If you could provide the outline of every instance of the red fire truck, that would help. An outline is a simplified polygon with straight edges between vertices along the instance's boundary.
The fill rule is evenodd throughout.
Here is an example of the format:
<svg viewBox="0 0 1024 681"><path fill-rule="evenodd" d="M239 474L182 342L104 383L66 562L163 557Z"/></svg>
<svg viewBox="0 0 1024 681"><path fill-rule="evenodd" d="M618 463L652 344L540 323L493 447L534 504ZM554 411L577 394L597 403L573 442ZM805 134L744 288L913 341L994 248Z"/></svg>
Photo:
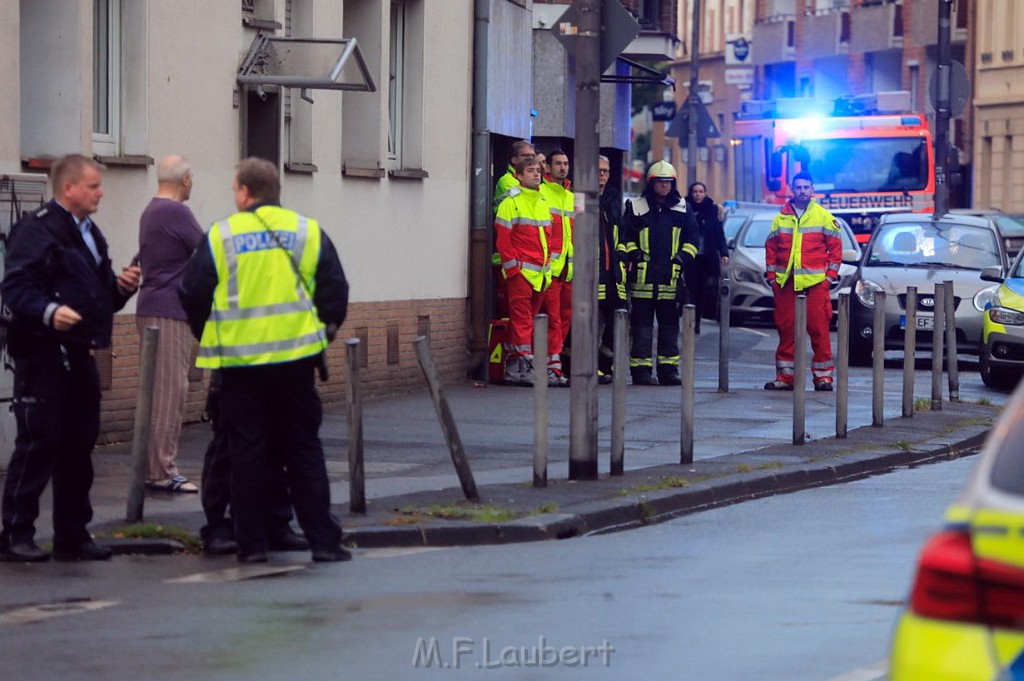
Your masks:
<svg viewBox="0 0 1024 681"><path fill-rule="evenodd" d="M934 211L935 165L931 134L924 114L895 112L909 107L909 93L900 92L839 99L830 115L815 114L810 100L749 101L735 117L732 143L735 153L736 200L743 202L784 203L791 195L789 183L795 173L808 170L814 179L816 201L834 213L843 217L852 227L858 240L865 243L883 213L897 211L930 212Z"/></svg>

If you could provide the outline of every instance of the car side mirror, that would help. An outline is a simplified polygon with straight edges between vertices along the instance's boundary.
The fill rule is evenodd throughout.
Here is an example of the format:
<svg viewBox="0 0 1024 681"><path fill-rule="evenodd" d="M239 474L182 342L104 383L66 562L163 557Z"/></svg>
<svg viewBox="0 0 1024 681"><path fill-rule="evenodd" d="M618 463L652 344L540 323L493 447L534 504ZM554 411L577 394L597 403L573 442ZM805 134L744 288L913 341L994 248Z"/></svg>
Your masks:
<svg viewBox="0 0 1024 681"><path fill-rule="evenodd" d="M1001 283L1005 280L1002 274L1002 268L998 266L990 266L982 269L980 276L982 280L997 283Z"/></svg>
<svg viewBox="0 0 1024 681"><path fill-rule="evenodd" d="M737 245L737 241L735 237L731 238L727 241L727 245L728 249L733 250L735 249Z"/></svg>
<svg viewBox="0 0 1024 681"><path fill-rule="evenodd" d="M857 249L844 249L842 252L842 262L849 264L858 264L862 253Z"/></svg>

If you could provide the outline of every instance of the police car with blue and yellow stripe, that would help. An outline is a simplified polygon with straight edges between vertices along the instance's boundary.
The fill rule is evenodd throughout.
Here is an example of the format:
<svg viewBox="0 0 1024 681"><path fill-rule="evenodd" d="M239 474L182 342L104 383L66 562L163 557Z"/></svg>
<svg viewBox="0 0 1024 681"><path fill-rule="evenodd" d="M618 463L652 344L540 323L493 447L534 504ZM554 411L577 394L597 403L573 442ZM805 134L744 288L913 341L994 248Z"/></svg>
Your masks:
<svg viewBox="0 0 1024 681"><path fill-rule="evenodd" d="M966 488L946 513L944 528L932 537L921 552L910 600L896 627L890 659L890 681L1024 681L1024 385L1014 395L990 435Z"/></svg>
<svg viewBox="0 0 1024 681"><path fill-rule="evenodd" d="M986 386L1001 389L1012 389L1024 373L1024 249L1014 259L1005 279L997 267L983 268L981 276L983 280L1001 283L992 302L984 312L982 344L979 357L979 371Z"/></svg>

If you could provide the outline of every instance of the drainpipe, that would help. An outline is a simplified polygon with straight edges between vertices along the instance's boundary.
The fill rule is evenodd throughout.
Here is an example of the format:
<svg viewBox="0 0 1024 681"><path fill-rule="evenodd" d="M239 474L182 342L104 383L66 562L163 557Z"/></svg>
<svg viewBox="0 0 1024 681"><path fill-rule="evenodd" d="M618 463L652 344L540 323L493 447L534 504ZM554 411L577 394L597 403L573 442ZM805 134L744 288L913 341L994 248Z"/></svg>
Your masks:
<svg viewBox="0 0 1024 681"><path fill-rule="evenodd" d="M490 0L474 0L472 147L471 210L469 261L469 357L467 372L471 377L486 381L488 365L488 335L492 295L491 256L493 236L490 144L490 135L487 125L488 36L490 19Z"/></svg>

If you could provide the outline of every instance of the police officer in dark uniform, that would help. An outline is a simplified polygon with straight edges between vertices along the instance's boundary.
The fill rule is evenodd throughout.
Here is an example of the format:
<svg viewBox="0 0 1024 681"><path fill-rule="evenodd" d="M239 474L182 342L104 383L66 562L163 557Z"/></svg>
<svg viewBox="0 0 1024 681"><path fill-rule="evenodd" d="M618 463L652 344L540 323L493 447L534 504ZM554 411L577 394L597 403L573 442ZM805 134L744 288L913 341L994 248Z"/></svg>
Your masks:
<svg viewBox="0 0 1024 681"><path fill-rule="evenodd" d="M201 501L207 522L200 530L204 551L208 555L229 555L237 552L232 519L228 513L230 501L231 462L226 433L220 415L221 370L214 370L211 375L204 416L211 421L213 434L204 456L201 486ZM291 498L285 482L280 452L270 452L266 474L265 489L267 498L265 524L269 551L304 551L310 548L304 536L294 531L290 524L293 518Z"/></svg>
<svg viewBox="0 0 1024 681"><path fill-rule="evenodd" d="M104 560L111 556L110 550L94 543L86 527L93 517L89 494L93 478L91 454L98 436L101 391L93 351L111 346L113 316L137 290L141 274L136 264L125 268L115 276L104 237L89 216L97 210L102 195L102 166L84 155L72 154L57 160L50 170L54 199L16 224L8 241L2 290L3 302L12 314L8 332L8 352L14 361L15 377L13 408L17 424L16 447L7 471L3 493L0 553L6 560L38 562L50 557L33 542L40 495L53 477L53 557L66 560Z"/></svg>

